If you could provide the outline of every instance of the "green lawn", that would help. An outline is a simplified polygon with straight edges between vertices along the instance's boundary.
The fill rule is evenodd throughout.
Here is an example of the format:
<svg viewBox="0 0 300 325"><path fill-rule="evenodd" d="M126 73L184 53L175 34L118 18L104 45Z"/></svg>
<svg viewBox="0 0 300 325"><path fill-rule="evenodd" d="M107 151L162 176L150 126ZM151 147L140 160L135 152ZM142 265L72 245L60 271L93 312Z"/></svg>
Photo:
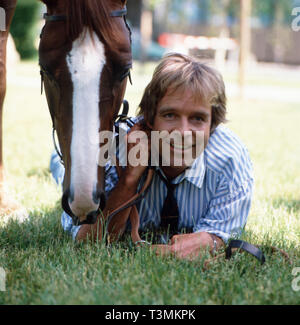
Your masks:
<svg viewBox="0 0 300 325"><path fill-rule="evenodd" d="M249 149L255 169L256 186L253 203L244 238L256 244L273 245L287 250L294 265L287 264L281 256L266 254L267 262L261 267L251 256L244 254L236 255L230 262L222 261L207 271L202 271L202 261L193 262L181 261L171 258L165 260L157 257L147 248L134 250L130 243L121 243L109 248L100 243L93 245L75 245L60 227L60 191L55 185L49 173L49 159L52 148L51 135L51 122L44 97L40 95L39 73L37 65L29 62L21 65L16 70L17 77L12 76L7 95L4 118L5 161L9 186L12 193L30 214L29 220L22 223L12 221L6 225L0 225L0 266L7 271L6 292L0 292L0 304L174 304L178 305L195 304L300 304L300 292L293 291L291 285L293 280L292 269L300 266L299 240L300 236L300 151L299 132L300 110L299 104L287 104L279 102L249 100L243 103L232 98L228 104L230 122L228 126L239 135ZM134 86L128 86L127 98L131 104L132 115L137 107L145 84L151 77L152 65L148 65L142 74L142 68L136 65L133 76Z"/></svg>

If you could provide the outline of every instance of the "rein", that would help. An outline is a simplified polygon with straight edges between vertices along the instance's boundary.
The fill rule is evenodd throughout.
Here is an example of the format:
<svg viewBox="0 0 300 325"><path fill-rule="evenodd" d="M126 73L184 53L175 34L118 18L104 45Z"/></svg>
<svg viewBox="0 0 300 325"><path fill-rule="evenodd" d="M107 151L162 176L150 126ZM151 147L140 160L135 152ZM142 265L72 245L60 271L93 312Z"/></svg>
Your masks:
<svg viewBox="0 0 300 325"><path fill-rule="evenodd" d="M244 251L255 257L263 266L266 260L262 250L264 247L262 246L255 246L245 241L241 240L231 240L226 248L224 253L221 253L210 259L205 260L203 268L205 270L209 269L213 263L223 258L227 260L231 259L232 254L240 251ZM292 263L288 254L288 253L283 250L273 246L266 246L265 248L271 250L272 254L276 253L280 253L283 258L284 258L286 262L292 265Z"/></svg>

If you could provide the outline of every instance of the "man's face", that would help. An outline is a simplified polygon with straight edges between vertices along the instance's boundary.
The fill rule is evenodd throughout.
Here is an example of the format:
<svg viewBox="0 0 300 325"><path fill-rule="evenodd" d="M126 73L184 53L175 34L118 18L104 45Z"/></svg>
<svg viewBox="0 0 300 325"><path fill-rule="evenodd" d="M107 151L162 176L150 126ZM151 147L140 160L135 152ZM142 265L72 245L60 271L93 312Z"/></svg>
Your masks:
<svg viewBox="0 0 300 325"><path fill-rule="evenodd" d="M193 98L193 94L190 90L178 91L174 92L169 90L159 103L157 109L153 124L151 128L154 131L167 131L171 133L174 131L184 139L185 134L192 134L192 143L195 148L196 138L196 132L201 133L205 148L209 140L212 114L211 107L208 107ZM168 176L175 177L184 171L187 167L184 163L180 166L174 164L175 157L179 155L184 155L184 150L187 148L183 146L184 141L182 141L182 148L179 146L173 146L171 141L170 152L170 167L163 167L163 169ZM160 155L161 153L161 147L160 149Z"/></svg>

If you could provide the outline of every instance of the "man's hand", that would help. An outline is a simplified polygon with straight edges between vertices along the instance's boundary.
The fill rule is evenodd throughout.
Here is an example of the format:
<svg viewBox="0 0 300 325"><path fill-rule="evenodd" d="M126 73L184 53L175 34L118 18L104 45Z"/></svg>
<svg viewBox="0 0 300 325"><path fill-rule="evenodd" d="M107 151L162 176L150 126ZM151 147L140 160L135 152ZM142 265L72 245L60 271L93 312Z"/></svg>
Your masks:
<svg viewBox="0 0 300 325"><path fill-rule="evenodd" d="M196 233L176 235L172 237L169 245L152 245L152 249L154 249L157 255L166 256L175 255L175 257L182 259L187 259L192 260L200 257L203 252L207 249L211 252L214 248L214 242L212 237L209 233L203 232L199 232L201 233ZM215 236L217 242L216 249L221 248L224 244L222 240L219 237Z"/></svg>
<svg viewBox="0 0 300 325"><path fill-rule="evenodd" d="M146 128L141 124L137 123L131 129L127 135L126 142L127 140L127 153L128 163L126 168L122 172L121 178L124 177L127 183L132 184L137 186L140 179L143 174L147 168L150 155L150 151L151 147L150 142L151 135L150 134L150 130ZM132 149L137 146L138 144L140 149L137 156L130 154L130 151L132 154ZM146 159L142 165L138 163L141 159L142 154ZM144 137L140 138L141 134L144 134Z"/></svg>

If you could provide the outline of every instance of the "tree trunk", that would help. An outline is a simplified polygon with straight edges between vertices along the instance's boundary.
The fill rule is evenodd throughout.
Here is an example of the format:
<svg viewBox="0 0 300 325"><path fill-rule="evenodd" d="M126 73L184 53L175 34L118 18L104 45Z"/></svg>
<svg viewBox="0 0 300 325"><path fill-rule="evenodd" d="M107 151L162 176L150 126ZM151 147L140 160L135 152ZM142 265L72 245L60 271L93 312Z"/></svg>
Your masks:
<svg viewBox="0 0 300 325"><path fill-rule="evenodd" d="M223 0L222 5L222 24L219 36L220 44L221 44L225 43L223 42L224 38L228 38L230 36L230 32L227 23L227 16L229 4L230 0ZM215 50L215 64L217 69L221 72L223 72L225 67L226 58L227 50L221 46Z"/></svg>
<svg viewBox="0 0 300 325"><path fill-rule="evenodd" d="M240 15L241 19L240 28L240 49L239 72L239 77L240 95L242 100L245 96L245 87L247 70L247 66L249 59L250 54L251 38L251 26L250 22L251 14L251 0L241 0L241 11Z"/></svg>
<svg viewBox="0 0 300 325"><path fill-rule="evenodd" d="M143 5L141 19L141 63L145 63L147 59L147 49L150 45L152 40L153 26L152 28L153 18L153 13L150 8L149 4L149 0L143 0Z"/></svg>

